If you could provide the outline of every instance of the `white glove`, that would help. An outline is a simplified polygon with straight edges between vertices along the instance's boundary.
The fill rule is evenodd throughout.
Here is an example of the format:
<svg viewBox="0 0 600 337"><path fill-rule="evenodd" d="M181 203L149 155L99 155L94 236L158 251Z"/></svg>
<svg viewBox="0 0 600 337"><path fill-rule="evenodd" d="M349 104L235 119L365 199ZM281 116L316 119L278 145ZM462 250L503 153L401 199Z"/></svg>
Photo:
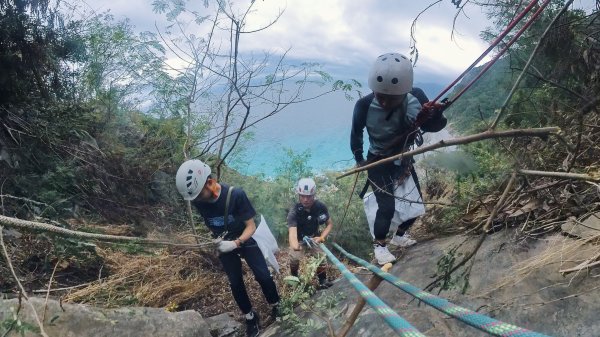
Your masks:
<svg viewBox="0 0 600 337"><path fill-rule="evenodd" d="M237 248L237 244L233 241L221 241L218 245L218 251L221 253L227 253L232 251Z"/></svg>

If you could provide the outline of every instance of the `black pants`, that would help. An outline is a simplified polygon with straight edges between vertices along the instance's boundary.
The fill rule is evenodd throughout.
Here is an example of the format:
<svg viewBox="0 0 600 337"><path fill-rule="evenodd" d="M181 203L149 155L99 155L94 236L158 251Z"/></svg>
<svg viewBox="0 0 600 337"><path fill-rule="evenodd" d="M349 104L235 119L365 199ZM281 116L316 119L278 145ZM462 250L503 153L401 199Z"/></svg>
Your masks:
<svg viewBox="0 0 600 337"><path fill-rule="evenodd" d="M388 233L395 210L394 186L395 182L403 172L403 169L392 162L379 165L368 170L368 178L375 195L378 206L374 223L374 231L375 239L379 241L385 240ZM399 225L397 233L402 234L415 222L416 218L410 219ZM413 168L411 168L411 174L414 180L420 195L421 193L417 175ZM368 153L368 159L374 155Z"/></svg>
<svg viewBox="0 0 600 337"><path fill-rule="evenodd" d="M279 302L279 296L274 282L271 276L264 258L255 240L251 238L240 247L231 252L219 255L219 258L227 275L232 293L235 300L243 314L249 313L253 307L247 293L242 274L242 267L241 258L244 258L252 271L256 280L259 284L268 303L273 304Z"/></svg>

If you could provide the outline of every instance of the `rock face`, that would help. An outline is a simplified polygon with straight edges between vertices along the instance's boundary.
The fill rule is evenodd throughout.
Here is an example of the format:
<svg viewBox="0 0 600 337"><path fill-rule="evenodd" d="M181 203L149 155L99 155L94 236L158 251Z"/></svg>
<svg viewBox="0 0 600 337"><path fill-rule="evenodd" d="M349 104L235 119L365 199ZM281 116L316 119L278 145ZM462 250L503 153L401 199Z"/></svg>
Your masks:
<svg viewBox="0 0 600 337"><path fill-rule="evenodd" d="M517 263L573 241L558 234L544 239L527 242L512 243L512 231L504 231L489 236L483 244L475 258L466 295L456 291L442 292L441 296L456 304L487 315L498 320L551 336L600 336L600 320L596 319L600 308L600 292L596 290L599 286L597 278L571 275L563 276L558 272L560 263L552 263L531 272L525 277L510 277L507 285L499 288L495 286L503 277L514 275L514 267ZM412 297L384 281L374 292L385 302L422 333L430 337L455 336L488 336L487 334L452 318L426 305L411 301ZM430 283L437 270L437 261L453 246L463 241L466 237L453 237L422 242L408 249L389 272L421 289ZM333 329L338 331L354 307L358 295L348 281L342 279L325 292L319 294L323 297L337 296L340 300L336 307L342 310L340 317L330 318ZM384 320L366 305L347 336L396 336ZM319 336L328 335L325 322L317 317L303 314L305 321L309 318L319 323L314 331L303 336ZM269 327L261 337L297 336L276 325ZM360 276L364 283L371 276ZM462 260L462 256L457 256L456 261Z"/></svg>
<svg viewBox="0 0 600 337"><path fill-rule="evenodd" d="M593 214L580 223L573 217L569 218L561 227L564 232L576 237L586 239L593 237L600 234L600 212L598 212Z"/></svg>
<svg viewBox="0 0 600 337"><path fill-rule="evenodd" d="M150 336L159 337L211 337L210 328L201 315L194 311L186 311L174 313L170 313L158 308L143 308L139 307L112 309L100 309L78 304L63 304L64 312L57 301L49 300L47 305L44 328L49 337L55 337L146 337ZM5 332L6 328L3 323L12 320L13 312L18 306L18 298L9 300L0 300L0 332ZM29 305L22 302L19 319L28 325L37 327ZM34 305L41 319L44 308L44 299L36 298L29 299ZM40 336L40 334L26 328L24 336ZM21 334L14 328L8 336L21 336Z"/></svg>
<svg viewBox="0 0 600 337"><path fill-rule="evenodd" d="M558 272L561 268L560 257L550 259L545 252L558 250L561 246L571 244L573 240L557 234L543 239L514 243L512 231L507 230L488 236L474 259L466 295L457 290L444 291L441 296L456 304L482 313L499 320L551 336L600 336L600 321L597 317L600 307L600 293L596 270L589 271L591 277L584 277L583 273L563 276ZM144 308L98 309L82 305L63 304L64 312L56 301L49 301L44 326L50 337L143 337L212 337L239 336L244 329L229 313L206 319L193 311L169 313L162 309ZM456 336L475 337L487 334L447 316L431 307L412 301L412 297L384 281L375 291L378 296L413 326L429 337ZM438 260L466 238L458 236L421 242L405 251L389 272L421 289L433 280L431 276L436 273ZM339 279L331 288L317 293L315 300L337 314L327 316L333 331L338 332L355 306L358 295L346 279ZM303 309L314 314L299 313L302 320L286 327L274 324L261 333L260 337L317 336L330 336L320 304L314 303ZM375 337L396 335L378 315L367 304L347 336ZM4 336L13 314L10 308L18 308L18 299L0 300L0 336ZM527 272L517 277L515 267L518 263L535 257L538 262L543 255L547 259L541 268L521 268ZM24 302L19 318L30 326L36 326L29 307ZM41 316L45 300L32 298L33 302ZM563 256L563 260L571 260L569 267L577 264L581 257ZM362 271L358 277L364 282L371 277ZM31 330L25 331L24 336L40 336ZM22 336L14 328L8 336ZM584 247L595 253L596 246ZM502 287L497 286L502 279L506 281ZM457 256L455 261L460 261L463 257Z"/></svg>
<svg viewBox="0 0 600 337"><path fill-rule="evenodd" d="M211 335L214 337L232 337L241 335L244 330L242 324L236 321L232 313L224 313L219 315L207 318L206 320L210 327Z"/></svg>

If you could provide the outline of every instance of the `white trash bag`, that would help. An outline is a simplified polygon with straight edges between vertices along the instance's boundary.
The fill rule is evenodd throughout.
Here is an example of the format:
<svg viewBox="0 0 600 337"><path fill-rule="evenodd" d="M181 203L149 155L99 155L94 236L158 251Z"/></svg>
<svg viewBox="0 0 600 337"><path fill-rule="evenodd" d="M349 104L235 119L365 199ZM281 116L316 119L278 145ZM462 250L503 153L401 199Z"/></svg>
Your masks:
<svg viewBox="0 0 600 337"><path fill-rule="evenodd" d="M261 213L261 220L255 232L252 236L257 243L268 265L269 265L279 274L279 265L274 254L279 251L278 245L276 240L265 220Z"/></svg>
<svg viewBox="0 0 600 337"><path fill-rule="evenodd" d="M404 183L396 187L394 193L395 199L395 211L391 223L390 229L394 231L398 228L399 225L408 220L425 214L425 208L422 203L422 199L411 174L404 182ZM369 226L371 235L374 237L374 223L378 206L375 195L371 192L366 194L363 199L366 216Z"/></svg>

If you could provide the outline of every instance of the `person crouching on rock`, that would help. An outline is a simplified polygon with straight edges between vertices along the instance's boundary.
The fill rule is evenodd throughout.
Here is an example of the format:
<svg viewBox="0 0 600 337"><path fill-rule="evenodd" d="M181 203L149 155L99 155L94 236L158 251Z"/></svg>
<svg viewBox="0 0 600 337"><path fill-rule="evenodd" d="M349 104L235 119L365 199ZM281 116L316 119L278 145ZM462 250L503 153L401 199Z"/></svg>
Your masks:
<svg viewBox="0 0 600 337"><path fill-rule="evenodd" d="M289 211L287 218L290 248L290 264L291 274L297 277L299 272L300 260L307 254L314 255L317 251L303 244L305 237L309 238L316 244L323 243L333 226L328 210L325 204L315 198L316 192L316 185L314 180L310 178L302 178L296 185L295 190L298 195L299 201ZM325 261L317 267L317 275L319 283L318 288L323 289L330 287L331 283L327 281L326 268ZM321 233L320 226L326 226Z"/></svg>

